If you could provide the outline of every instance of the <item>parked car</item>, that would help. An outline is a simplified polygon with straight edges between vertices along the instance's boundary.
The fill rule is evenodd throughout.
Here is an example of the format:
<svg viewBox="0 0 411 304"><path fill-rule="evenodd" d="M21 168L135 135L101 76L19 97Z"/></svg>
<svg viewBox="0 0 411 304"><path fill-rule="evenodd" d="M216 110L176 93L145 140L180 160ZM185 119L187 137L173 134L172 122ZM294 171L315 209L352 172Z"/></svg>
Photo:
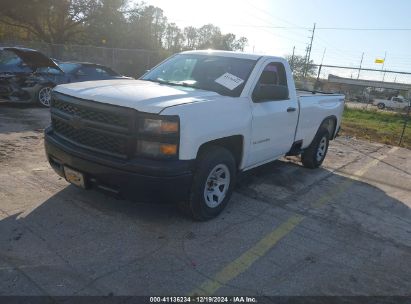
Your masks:
<svg viewBox="0 0 411 304"><path fill-rule="evenodd" d="M126 78L107 67L98 64L88 63L65 62L54 60L36 50L21 48L9 47L7 48L0 48L0 99L13 102L28 103L36 103L46 107L50 106L51 91L57 84L95 80Z"/></svg>
<svg viewBox="0 0 411 304"><path fill-rule="evenodd" d="M56 172L70 182L83 188L95 187L128 197L149 198L161 198L177 201L182 209L197 220L205 220L217 216L225 207L231 197L237 174L287 155L302 155L302 164L309 168L317 168L322 164L328 149L329 141L335 138L339 128L344 107L344 95L296 91L291 70L287 61L278 57L219 51L190 51L175 55L148 72L138 80L121 81L113 80L58 85L53 91L51 109L51 126L45 130L45 148L49 162Z"/></svg>
<svg viewBox="0 0 411 304"><path fill-rule="evenodd" d="M387 108L392 109L404 110L408 109L411 105L410 104L410 100L408 100L402 97L391 97L393 98L385 99L374 99L373 104L374 105L378 107L378 109L383 109Z"/></svg>

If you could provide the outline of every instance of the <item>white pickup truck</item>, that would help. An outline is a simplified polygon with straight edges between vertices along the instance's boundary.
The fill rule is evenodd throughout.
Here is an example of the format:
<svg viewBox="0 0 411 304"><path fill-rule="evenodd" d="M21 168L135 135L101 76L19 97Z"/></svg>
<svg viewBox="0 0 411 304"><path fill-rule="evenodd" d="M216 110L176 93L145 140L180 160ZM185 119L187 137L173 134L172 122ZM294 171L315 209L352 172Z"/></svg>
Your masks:
<svg viewBox="0 0 411 304"><path fill-rule="evenodd" d="M344 95L301 92L296 91L291 70L286 60L277 57L221 51L189 51L172 56L148 72L138 80L112 80L76 83L56 86L52 95L51 114L51 126L45 130L45 147L49 162L56 172L72 183L85 188L95 187L131 198L162 198L178 202L180 207L196 220L206 220L218 215L228 203L239 173L272 161L286 155L301 155L303 165L309 168L319 167L326 156L329 140L334 139L340 126L344 105Z"/></svg>
<svg viewBox="0 0 411 304"><path fill-rule="evenodd" d="M391 97L393 98L385 99L376 99L373 101L373 105L377 106L379 109L383 109L387 108L392 109L407 110L410 106L410 101L402 97Z"/></svg>

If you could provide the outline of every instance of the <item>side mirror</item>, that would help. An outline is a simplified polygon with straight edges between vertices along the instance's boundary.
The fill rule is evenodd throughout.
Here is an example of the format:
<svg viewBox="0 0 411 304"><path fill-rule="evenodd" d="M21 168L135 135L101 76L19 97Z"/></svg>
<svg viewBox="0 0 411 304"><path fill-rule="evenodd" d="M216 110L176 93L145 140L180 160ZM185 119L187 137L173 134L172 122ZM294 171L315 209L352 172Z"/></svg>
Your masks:
<svg viewBox="0 0 411 304"><path fill-rule="evenodd" d="M284 100L289 98L289 91L287 86L277 85L257 85L253 93L253 101L256 102L272 101L279 100Z"/></svg>

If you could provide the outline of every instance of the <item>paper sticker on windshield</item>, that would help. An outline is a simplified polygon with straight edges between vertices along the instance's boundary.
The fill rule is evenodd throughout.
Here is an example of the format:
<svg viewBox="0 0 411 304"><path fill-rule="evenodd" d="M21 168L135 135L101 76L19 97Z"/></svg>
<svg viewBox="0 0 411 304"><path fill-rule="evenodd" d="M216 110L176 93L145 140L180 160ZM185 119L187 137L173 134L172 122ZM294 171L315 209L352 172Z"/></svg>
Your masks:
<svg viewBox="0 0 411 304"><path fill-rule="evenodd" d="M244 82L244 80L234 75L229 73L225 73L214 81L217 82L217 83L229 89L229 90L233 90Z"/></svg>

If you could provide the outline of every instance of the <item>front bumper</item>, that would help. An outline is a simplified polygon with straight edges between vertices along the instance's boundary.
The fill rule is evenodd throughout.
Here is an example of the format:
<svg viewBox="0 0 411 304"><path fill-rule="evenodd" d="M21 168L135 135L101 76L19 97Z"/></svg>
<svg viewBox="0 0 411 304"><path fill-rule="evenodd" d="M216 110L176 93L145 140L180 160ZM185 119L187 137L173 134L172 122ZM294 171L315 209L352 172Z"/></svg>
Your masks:
<svg viewBox="0 0 411 304"><path fill-rule="evenodd" d="M21 86L17 84L13 84L13 85L3 81L0 81L0 100L4 101L16 103L37 103L37 95L42 86L40 83L33 85L35 86L27 87Z"/></svg>
<svg viewBox="0 0 411 304"><path fill-rule="evenodd" d="M181 160L167 161L148 160L144 159L122 160L100 156L97 154L75 146L56 137L50 127L45 130L45 148L48 160L53 169L61 176L64 177L63 167L66 166L85 174L87 188L96 188L114 193L126 198L135 200L152 201L164 200L171 201L179 201L187 199L191 188L193 165L193 161L185 161Z"/></svg>

